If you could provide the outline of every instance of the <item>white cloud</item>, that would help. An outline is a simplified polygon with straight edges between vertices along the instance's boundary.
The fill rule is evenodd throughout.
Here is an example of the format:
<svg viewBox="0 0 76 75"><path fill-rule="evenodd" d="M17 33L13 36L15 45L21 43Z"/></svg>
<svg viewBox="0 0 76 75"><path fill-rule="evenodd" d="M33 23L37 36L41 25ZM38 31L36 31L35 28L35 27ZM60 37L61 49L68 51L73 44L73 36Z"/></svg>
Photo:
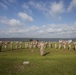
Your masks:
<svg viewBox="0 0 76 75"><path fill-rule="evenodd" d="M19 20L14 19L10 19L12 20L9 20L9 25L13 26L20 25L21 24Z"/></svg>
<svg viewBox="0 0 76 75"><path fill-rule="evenodd" d="M4 9L8 9L7 5L1 2L0 1L0 6L4 8Z"/></svg>
<svg viewBox="0 0 76 75"><path fill-rule="evenodd" d="M68 8L67 9L68 13L69 12L74 8L76 8L76 0L72 0Z"/></svg>
<svg viewBox="0 0 76 75"><path fill-rule="evenodd" d="M65 38L69 38L74 37L75 39L76 35L75 36L76 32L76 25L72 25L62 24L49 24L47 25L43 26L45 25L39 26L33 26L35 25L28 27L30 26L22 27L18 28L20 27L13 27L15 28L11 27L6 31L4 31L0 32L1 33L3 33L3 36L5 34L10 34L8 35L13 34L13 37L17 36L15 37L41 37L46 38L44 37L49 38L47 37L54 38L62 38L60 37ZM5 32L6 33L4 33L4 32ZM14 36L14 35L15 35L16 36Z"/></svg>
<svg viewBox="0 0 76 75"><path fill-rule="evenodd" d="M49 24L47 25L43 26L45 25L39 26L33 26L35 25L28 27L30 26L22 27L11 27L6 30L3 30L0 32L1 37L2 35L1 34L3 34L3 37L5 34L8 38L8 34L10 38L11 36L14 37L36 37L34 38L38 37L49 38L72 38L70 37L76 38L76 34L75 36L76 32L76 25L72 25L62 24ZM10 35L11 34L13 35Z"/></svg>
<svg viewBox="0 0 76 75"><path fill-rule="evenodd" d="M19 11L18 16L24 20L31 22L33 21L33 18L25 13L21 12L20 13Z"/></svg>
<svg viewBox="0 0 76 75"><path fill-rule="evenodd" d="M31 14L32 14L32 11L29 6L28 3L23 3L21 7L25 10L26 13Z"/></svg>
<svg viewBox="0 0 76 75"><path fill-rule="evenodd" d="M0 17L0 23L1 23L5 25L14 26L18 26L22 25L20 21L16 19L9 19L6 17Z"/></svg>
<svg viewBox="0 0 76 75"><path fill-rule="evenodd" d="M46 3L44 3L40 1L41 2L29 1L28 6L32 7L31 6L34 8L35 8L43 12L49 11L48 10L48 9L46 5Z"/></svg>
<svg viewBox="0 0 76 75"><path fill-rule="evenodd" d="M34 1L30 1L26 4L23 4L24 7L30 9L30 7L32 7L38 10L44 14L46 16L56 18L60 20L61 20L61 16L60 15L65 12L65 10L64 3L62 1L58 2L55 1L47 3L40 1L38 2Z"/></svg>
<svg viewBox="0 0 76 75"><path fill-rule="evenodd" d="M29 5L27 3L23 3L22 8L27 9L29 9Z"/></svg>
<svg viewBox="0 0 76 75"><path fill-rule="evenodd" d="M50 7L51 9L49 11L51 15L56 16L54 15L58 15L64 12L64 7L63 2L58 2L60 3L53 2L53 4L52 2Z"/></svg>

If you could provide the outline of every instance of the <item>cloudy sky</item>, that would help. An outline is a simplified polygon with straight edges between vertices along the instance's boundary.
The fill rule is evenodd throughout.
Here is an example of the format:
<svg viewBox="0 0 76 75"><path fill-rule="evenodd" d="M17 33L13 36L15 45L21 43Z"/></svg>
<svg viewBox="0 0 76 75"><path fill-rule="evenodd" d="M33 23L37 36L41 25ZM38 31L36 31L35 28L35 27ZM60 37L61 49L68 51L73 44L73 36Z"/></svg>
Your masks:
<svg viewBox="0 0 76 75"><path fill-rule="evenodd" d="M26 38L24 37L40 38L76 38L76 0L0 0L0 38L13 37L17 37L21 38L19 37Z"/></svg>

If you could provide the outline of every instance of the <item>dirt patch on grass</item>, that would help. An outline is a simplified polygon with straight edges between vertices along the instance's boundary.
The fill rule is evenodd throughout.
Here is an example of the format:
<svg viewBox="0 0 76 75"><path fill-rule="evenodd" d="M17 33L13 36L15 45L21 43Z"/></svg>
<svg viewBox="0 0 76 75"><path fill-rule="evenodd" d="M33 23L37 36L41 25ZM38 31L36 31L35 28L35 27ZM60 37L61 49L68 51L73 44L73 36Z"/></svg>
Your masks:
<svg viewBox="0 0 76 75"><path fill-rule="evenodd" d="M24 65L16 65L15 68L18 72L19 71L23 72L24 70Z"/></svg>

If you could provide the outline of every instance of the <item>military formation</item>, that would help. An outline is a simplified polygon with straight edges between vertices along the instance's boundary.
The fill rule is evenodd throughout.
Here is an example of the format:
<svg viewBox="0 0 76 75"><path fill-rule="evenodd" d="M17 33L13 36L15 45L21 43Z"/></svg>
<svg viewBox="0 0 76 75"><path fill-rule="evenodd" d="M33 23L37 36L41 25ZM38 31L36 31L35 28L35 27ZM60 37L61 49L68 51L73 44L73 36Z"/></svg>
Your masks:
<svg viewBox="0 0 76 75"><path fill-rule="evenodd" d="M13 41L0 41L0 53L2 51L2 48L4 46L5 49L7 49L9 45L11 50L12 49L13 50L14 48L13 47L15 47L15 49L22 49L24 44L24 48L29 48L29 49L32 49L32 48L39 48L40 49L40 55L43 56L45 54L45 50L46 48L64 49L65 50L67 47L68 46L68 50L71 50L72 49L72 45L75 47L73 49L76 50L76 42L72 42L72 40L65 41L65 40L59 40L58 44L57 42L43 42L43 41L36 41L36 40L34 40L29 42L22 42L20 41L20 42L19 41L15 41L13 42ZM55 43L53 44L53 43ZM73 43L73 44L72 44Z"/></svg>

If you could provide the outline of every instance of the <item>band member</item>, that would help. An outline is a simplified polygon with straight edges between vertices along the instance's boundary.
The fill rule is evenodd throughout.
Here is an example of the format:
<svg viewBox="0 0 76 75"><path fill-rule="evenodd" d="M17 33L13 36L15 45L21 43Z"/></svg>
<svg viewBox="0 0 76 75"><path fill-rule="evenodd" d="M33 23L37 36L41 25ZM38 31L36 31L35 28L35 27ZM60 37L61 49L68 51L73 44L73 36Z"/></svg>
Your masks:
<svg viewBox="0 0 76 75"><path fill-rule="evenodd" d="M57 43L55 43L55 49L57 49Z"/></svg>
<svg viewBox="0 0 76 75"><path fill-rule="evenodd" d="M2 49L2 41L0 41L0 53Z"/></svg>
<svg viewBox="0 0 76 75"><path fill-rule="evenodd" d="M71 50L71 44L68 44L68 49Z"/></svg>
<svg viewBox="0 0 76 75"><path fill-rule="evenodd" d="M18 49L18 40L16 43L16 49Z"/></svg>
<svg viewBox="0 0 76 75"><path fill-rule="evenodd" d="M25 48L28 48L29 45L28 42L25 42Z"/></svg>
<svg viewBox="0 0 76 75"><path fill-rule="evenodd" d="M22 42L20 42L20 50L22 47Z"/></svg>

